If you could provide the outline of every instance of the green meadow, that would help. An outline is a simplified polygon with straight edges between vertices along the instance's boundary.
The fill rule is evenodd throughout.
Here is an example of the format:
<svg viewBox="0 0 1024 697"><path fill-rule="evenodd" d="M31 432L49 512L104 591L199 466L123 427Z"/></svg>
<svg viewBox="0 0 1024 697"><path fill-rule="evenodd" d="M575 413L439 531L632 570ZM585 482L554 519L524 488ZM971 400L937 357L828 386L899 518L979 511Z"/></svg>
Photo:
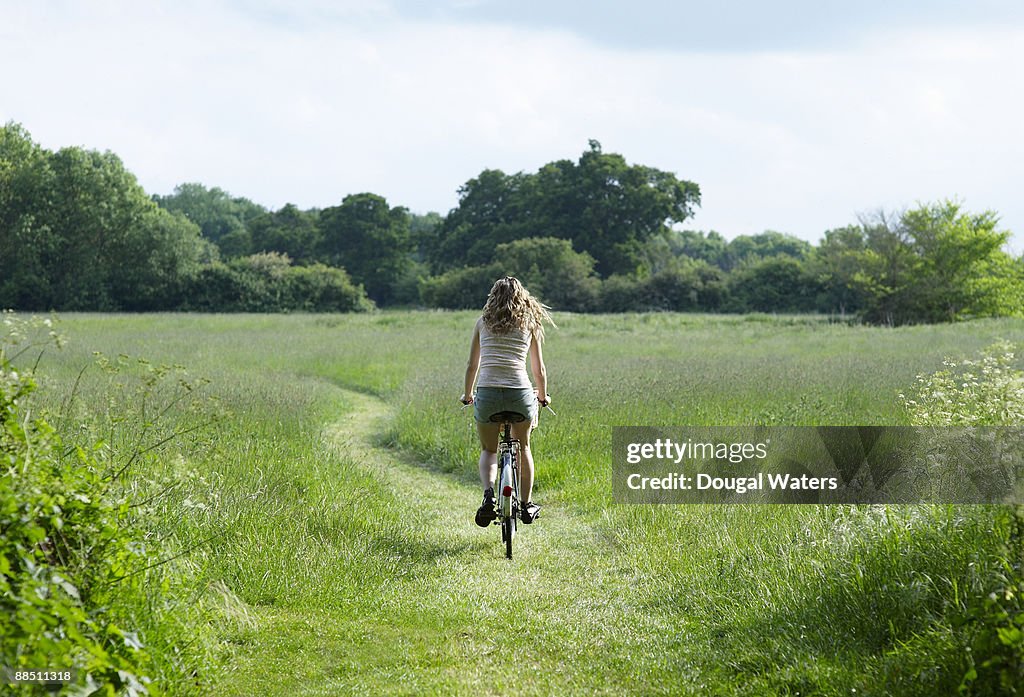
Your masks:
<svg viewBox="0 0 1024 697"><path fill-rule="evenodd" d="M655 314L557 315L544 347L553 401L533 439L538 468L535 498L545 506L542 518L519 531L515 560L505 560L497 528L476 528L478 450L469 412L458 403L475 313L468 312L387 312L359 315L65 315L57 323L68 343L41 356L34 405L69 440L99 440L111 461L127 451L125 486L137 488L139 535L152 562L152 584L119 610L135 621L158 687L169 694L264 695L418 694L954 695L974 666L965 619L1000 584L1008 522L991 506L624 506L612 501L610 443L615 425L908 424L897 395L913 389L916 375L938 371L945 357L967 358L1000 339L1024 343L1024 320L999 320L892 328L849 326L818 317Z"/></svg>

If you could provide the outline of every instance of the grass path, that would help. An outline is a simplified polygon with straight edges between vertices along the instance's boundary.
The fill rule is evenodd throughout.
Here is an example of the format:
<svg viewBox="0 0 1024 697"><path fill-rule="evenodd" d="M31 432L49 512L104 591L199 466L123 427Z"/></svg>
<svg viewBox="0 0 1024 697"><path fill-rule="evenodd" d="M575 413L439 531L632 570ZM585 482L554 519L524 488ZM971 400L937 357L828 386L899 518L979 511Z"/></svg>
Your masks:
<svg viewBox="0 0 1024 697"><path fill-rule="evenodd" d="M650 634L674 631L637 606L641 580L597 519L591 522L557 505L547 505L537 524L520 528L514 560L506 560L497 527L481 529L472 520L480 496L477 486L426 467L374 442L385 429L390 410L379 398L345 390L343 396L353 409L323 432L344 460L355 462L392 490L403 509L401 527L388 529L394 571L351 601L322 607L279 607L258 609L258 627L240 656L239 675L252 674L271 694L617 694L640 691L678 694L687 688L675 668L690 663L685 641L671 657L651 655ZM238 693L251 692L251 685L238 684Z"/></svg>

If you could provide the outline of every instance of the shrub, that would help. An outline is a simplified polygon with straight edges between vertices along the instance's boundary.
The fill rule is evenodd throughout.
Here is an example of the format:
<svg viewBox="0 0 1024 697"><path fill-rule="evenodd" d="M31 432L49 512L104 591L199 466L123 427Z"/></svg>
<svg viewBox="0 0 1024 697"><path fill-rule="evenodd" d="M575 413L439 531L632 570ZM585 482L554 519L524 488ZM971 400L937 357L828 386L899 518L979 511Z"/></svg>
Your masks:
<svg viewBox="0 0 1024 697"><path fill-rule="evenodd" d="M440 275L424 280L421 289L421 295L425 304L432 307L448 309L478 309L482 307L495 280L503 274L498 264L492 264L484 267L467 267L446 272Z"/></svg>
<svg viewBox="0 0 1024 697"><path fill-rule="evenodd" d="M354 285L346 272L342 269L319 264L309 266L288 268L284 275L285 287L283 309L317 312L364 312L374 309L374 304L366 295L361 285Z"/></svg>
<svg viewBox="0 0 1024 697"><path fill-rule="evenodd" d="M722 272L701 260L688 260L675 263L645 278L617 275L609 277L601 285L598 309L605 312L659 311L707 311L717 309L723 301L725 290Z"/></svg>
<svg viewBox="0 0 1024 697"><path fill-rule="evenodd" d="M985 349L977 360L964 360L958 363L949 359L944 361L944 369L928 375L918 375L912 398L899 394L900 400L915 425L962 426L998 425L1024 422L1024 372L1017 368L1018 359L1013 346L1007 342L1000 342Z"/></svg>
<svg viewBox="0 0 1024 697"><path fill-rule="evenodd" d="M318 264L302 267L293 266L287 255L270 251L232 260L226 264L217 262L202 267L194 279L184 309L211 312L277 312L294 310L330 312L361 312L373 309L374 305L367 297L362 287L354 284L344 269Z"/></svg>
<svg viewBox="0 0 1024 697"><path fill-rule="evenodd" d="M654 309L673 311L704 311L716 309L721 302L724 292L721 272L702 261L694 261L668 268L645 279L641 285L641 292Z"/></svg>
<svg viewBox="0 0 1024 697"><path fill-rule="evenodd" d="M28 670L78 670L73 694L159 694L165 688L179 694L200 694L219 663L208 629L224 620L196 583L196 566L177 561L213 537L196 542L188 534L181 538L174 526L191 512L173 493L190 487L193 473L182 473L178 464L183 454L204 446L198 437L220 414L215 399L203 397L205 380L190 379L183 370L123 356L111 360L99 355L103 398L90 401L74 399L84 371L51 420L36 416L34 371L16 370L16 364L41 358L24 353L60 342L50 320L24 319L7 312L0 327L0 649L0 667ZM22 685L21 694L38 694L38 686ZM164 448L174 444L176 456L168 461Z"/></svg>
<svg viewBox="0 0 1024 697"><path fill-rule="evenodd" d="M493 266L498 266L499 272L494 278L506 275L516 275L536 297L552 307L567 311L583 312L595 309L600 281L594 271L595 261L589 254L574 251L569 240L546 237L542 238L528 238L498 245L495 251Z"/></svg>
<svg viewBox="0 0 1024 697"><path fill-rule="evenodd" d="M728 280L730 298L727 309L736 312L811 312L815 310L817 298L821 289L818 283L799 260L786 256L776 256L762 259L741 266L732 271Z"/></svg>
<svg viewBox="0 0 1024 697"><path fill-rule="evenodd" d="M618 274L611 276L603 281L600 288L599 305L600 310L606 312L627 312L636 310L644 307L644 299L640 282L635 277Z"/></svg>
<svg viewBox="0 0 1024 697"><path fill-rule="evenodd" d="M958 622L963 654L969 667L962 680L961 692L968 694L1024 694L1024 505L996 507L992 510L1002 525L993 525L993 529L1004 529L1008 531L992 567L997 570L991 577L988 595L969 598ZM986 348L977 360L944 361L944 369L932 374L918 376L915 390L910 397L898 395L915 425L948 426L1020 425L1024 420L1024 374L1011 344L1002 342Z"/></svg>
<svg viewBox="0 0 1024 697"><path fill-rule="evenodd" d="M452 270L424 281L421 287L422 300L429 306L451 309L474 309L482 306L495 280L506 275L515 275L540 300L558 310L584 312L596 309L600 283L594 271L594 260L590 255L573 251L571 243L567 240L551 238L527 238L496 246L491 264Z"/></svg>
<svg viewBox="0 0 1024 697"><path fill-rule="evenodd" d="M138 549L127 521L129 504L113 495L109 482L92 452L80 447L67 449L46 421L28 416L25 402L36 386L31 375L14 369L7 351L12 342L0 344L0 453L3 465L0 480L0 662L11 670L78 669L78 684L94 689L103 686L133 694L147 693L145 671L149 660L135 628L123 626L119 617L107 610L115 595L127 592L140 581L131 575ZM24 323L8 313L3 322L12 333L24 327Z"/></svg>

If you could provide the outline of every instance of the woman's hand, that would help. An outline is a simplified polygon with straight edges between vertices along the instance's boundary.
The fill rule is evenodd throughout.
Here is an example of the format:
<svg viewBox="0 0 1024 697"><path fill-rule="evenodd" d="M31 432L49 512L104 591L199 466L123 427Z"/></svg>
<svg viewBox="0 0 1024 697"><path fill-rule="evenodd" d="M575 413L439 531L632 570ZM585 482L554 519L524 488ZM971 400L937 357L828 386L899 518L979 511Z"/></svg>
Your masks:
<svg viewBox="0 0 1024 697"><path fill-rule="evenodd" d="M546 394L542 395L541 391L537 391L537 400L541 407L546 407L550 404L551 400L550 395Z"/></svg>
<svg viewBox="0 0 1024 697"><path fill-rule="evenodd" d="M467 398L466 394L463 394L460 398L460 402L464 405L469 405L475 403L472 394Z"/></svg>

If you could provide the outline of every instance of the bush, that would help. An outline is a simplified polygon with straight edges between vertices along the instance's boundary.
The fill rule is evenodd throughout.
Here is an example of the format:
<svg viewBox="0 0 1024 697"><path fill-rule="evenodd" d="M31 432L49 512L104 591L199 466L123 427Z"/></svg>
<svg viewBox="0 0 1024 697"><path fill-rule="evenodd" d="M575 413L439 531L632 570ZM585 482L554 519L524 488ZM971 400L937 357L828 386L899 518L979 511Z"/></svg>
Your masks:
<svg viewBox="0 0 1024 697"><path fill-rule="evenodd" d="M642 283L644 295L650 299L656 309L675 311L707 311L717 309L722 303L725 292L722 272L702 261L693 261L683 264L679 264L653 275Z"/></svg>
<svg viewBox="0 0 1024 697"><path fill-rule="evenodd" d="M725 292L722 272L703 261L685 260L663 269L646 278L618 275L609 277L601 285L598 309L605 312L663 311L714 311L722 304Z"/></svg>
<svg viewBox="0 0 1024 697"><path fill-rule="evenodd" d="M285 287L284 297L285 309L315 312L364 312L374 309L374 304L366 295L361 286L354 285L346 272L342 269L319 264L304 267L292 267L286 270L284 275Z"/></svg>
<svg viewBox="0 0 1024 697"><path fill-rule="evenodd" d="M361 312L373 309L374 305L367 297L362 287L354 285L346 272L342 269L319 264L303 267L294 267L287 255L271 252L257 254L232 260L226 264L217 262L204 266L194 279L184 309L211 312L277 312L295 310L329 312Z"/></svg>
<svg viewBox="0 0 1024 697"><path fill-rule="evenodd" d="M595 261L589 254L574 252L570 240L547 238L527 238L499 245L495 251L493 266L498 266L499 272L494 278L506 275L516 275L535 296L545 303L560 310L582 312L594 310L597 301L600 282L594 271Z"/></svg>
<svg viewBox="0 0 1024 697"><path fill-rule="evenodd" d="M11 670L78 669L78 684L94 688L104 686L134 694L147 693L145 671L149 661L136 629L122 625L121 618L109 609L116 596L131 592L140 578L131 574L138 548L127 521L130 505L114 496L109 482L92 452L82 448L67 448L45 420L27 418L25 402L36 387L31 375L15 370L5 349L10 343L0 346L0 448L4 465L0 480L0 662ZM3 321L8 329L21 322L8 313Z"/></svg>
<svg viewBox="0 0 1024 697"><path fill-rule="evenodd" d="M450 309L481 309L494 282L503 275L499 265L492 264L484 267L467 267L446 272L440 275L424 280L421 287L421 296L425 304L431 307Z"/></svg>
<svg viewBox="0 0 1024 697"><path fill-rule="evenodd" d="M985 349L977 360L964 360L958 363L949 359L944 361L944 369L928 375L918 375L911 399L900 393L900 400L915 425L950 426L974 426L1012 424L1024 422L1024 372L1018 368L1019 360L1011 343L1000 342Z"/></svg>
<svg viewBox="0 0 1024 697"><path fill-rule="evenodd" d="M451 309L473 309L482 307L495 280L506 275L516 276L541 301L559 310L582 312L597 309L600 283L594 271L594 260L590 255L573 251L571 243L567 240L551 238L527 238L496 246L491 264L452 270L424 281L421 287L422 300L429 306Z"/></svg>
<svg viewBox="0 0 1024 697"><path fill-rule="evenodd" d="M0 666L15 669L77 669L73 694L134 695L163 693L201 694L220 663L209 630L229 620L199 586L196 564L179 560L207 543L176 527L198 504L183 503L179 494L198 480L199 492L209 488L201 476L182 471L178 463L205 447L200 436L221 414L215 399L203 397L206 381L190 379L181 367L156 366L143 359L100 357L102 399L75 399L85 370L52 418L29 417L37 411L32 371L15 370L16 362L38 363L41 355L21 357L28 351L60 342L50 320L24 319L7 312L0 333L0 509ZM38 686L23 685L19 694L39 694ZM165 449L174 446L174 458L167 458Z"/></svg>
<svg viewBox="0 0 1024 697"><path fill-rule="evenodd" d="M968 598L957 622L961 650L968 668L962 680L961 692L968 694L1024 694L1024 505L993 507L998 524L992 527L1008 531L992 567L996 570L991 579L988 595ZM985 349L978 360L944 361L944 369L930 375L919 376L912 396L898 395L915 425L948 426L1020 425L1024 420L1024 374L1012 345L1002 341Z"/></svg>
<svg viewBox="0 0 1024 697"><path fill-rule="evenodd" d="M816 309L817 299L821 291L820 285L809 273L801 261L787 256L776 256L762 259L739 267L732 271L728 279L729 297L727 309L734 312L812 312Z"/></svg>
<svg viewBox="0 0 1024 697"><path fill-rule="evenodd" d="M635 277L617 274L609 277L601 283L598 307L605 312L625 312L636 311L640 308L646 309L641 283Z"/></svg>

